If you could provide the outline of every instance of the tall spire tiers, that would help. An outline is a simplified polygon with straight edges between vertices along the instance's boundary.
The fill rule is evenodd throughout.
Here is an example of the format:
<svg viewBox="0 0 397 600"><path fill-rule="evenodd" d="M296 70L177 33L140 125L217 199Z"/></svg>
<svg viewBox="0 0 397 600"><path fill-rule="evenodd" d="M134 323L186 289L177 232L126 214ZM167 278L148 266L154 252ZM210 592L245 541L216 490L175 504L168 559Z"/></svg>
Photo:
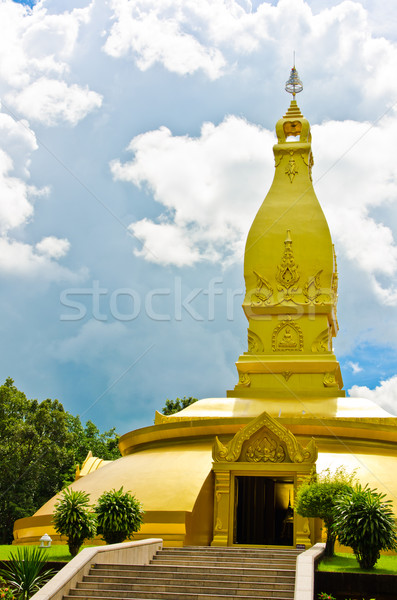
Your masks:
<svg viewBox="0 0 397 600"><path fill-rule="evenodd" d="M332 340L338 329L336 315L337 293L337 274L335 254L327 222L314 191L311 172L313 164L310 125L299 109L294 96L304 89L294 66L285 89L294 95L289 109L276 125L277 143L273 148L275 160L275 173L271 187L251 226L245 249L244 272L246 291L243 308L249 322L248 333L248 350L236 362L239 380L234 390L228 392L228 397L256 397L260 398L301 396L336 397L345 395L339 365L332 351Z"/></svg>

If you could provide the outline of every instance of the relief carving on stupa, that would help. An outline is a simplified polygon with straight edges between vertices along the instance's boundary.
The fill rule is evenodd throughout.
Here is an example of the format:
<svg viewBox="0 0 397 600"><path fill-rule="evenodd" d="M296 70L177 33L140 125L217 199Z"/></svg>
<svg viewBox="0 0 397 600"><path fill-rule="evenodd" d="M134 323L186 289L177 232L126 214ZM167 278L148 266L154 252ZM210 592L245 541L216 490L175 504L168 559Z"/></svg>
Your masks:
<svg viewBox="0 0 397 600"><path fill-rule="evenodd" d="M268 414L264 412L241 429L228 443L224 444L216 436L213 448L213 462L266 462L277 463L281 462L294 463L315 463L317 459L317 449L313 438L306 447L302 446L291 432Z"/></svg>
<svg viewBox="0 0 397 600"><path fill-rule="evenodd" d="M290 181L290 183L293 183L294 177L298 174L298 170L296 168L296 163L294 157L293 159L294 152L290 150L290 158L287 166L285 170L285 174L289 177Z"/></svg>
<svg viewBox="0 0 397 600"><path fill-rule="evenodd" d="M321 288L321 273L324 271L321 268L314 276L309 278L303 287L302 292L306 299L307 304L308 302L321 305L327 304L332 302L331 295Z"/></svg>
<svg viewBox="0 0 397 600"><path fill-rule="evenodd" d="M315 339L312 344L312 352L324 353L330 351L330 334L329 329L326 329L320 333Z"/></svg>
<svg viewBox="0 0 397 600"><path fill-rule="evenodd" d="M327 372L329 373L325 373L323 380L323 385L328 388L333 387L338 387L338 383L337 381L335 372Z"/></svg>
<svg viewBox="0 0 397 600"><path fill-rule="evenodd" d="M287 230L287 236L285 242L284 241L285 247L284 252L280 263L277 267L276 280L278 283L278 290L284 294L284 300L292 300L291 292L296 292L297 288L292 287L300 280L300 274L298 270L298 266L295 261L292 246L292 242L290 230Z"/></svg>
<svg viewBox="0 0 397 600"><path fill-rule="evenodd" d="M263 353L264 349L264 347L261 338L254 332L250 329L248 329L248 351L251 353L256 354Z"/></svg>
<svg viewBox="0 0 397 600"><path fill-rule="evenodd" d="M236 387L248 387L251 385L251 381L249 376L248 373L239 373L239 380Z"/></svg>
<svg viewBox="0 0 397 600"><path fill-rule="evenodd" d="M303 351L303 334L301 328L295 323L289 319L288 319L281 322L274 330L272 336L272 350L275 352L288 352Z"/></svg>
<svg viewBox="0 0 397 600"><path fill-rule="evenodd" d="M335 271L332 278L331 289L321 287L321 276L324 269L319 269L315 274L307 278L302 287L297 286L301 276L298 266L295 259L293 248L293 243L290 230L287 230L287 234L284 243L284 251L280 263L276 266L276 270L273 283L255 269L253 271L256 278L256 289L251 293L251 307L277 306L284 303L292 303L296 305L303 305L307 304L322 305L336 303L337 294L338 276L336 270L336 258L334 254ZM277 287L278 293L273 289Z"/></svg>

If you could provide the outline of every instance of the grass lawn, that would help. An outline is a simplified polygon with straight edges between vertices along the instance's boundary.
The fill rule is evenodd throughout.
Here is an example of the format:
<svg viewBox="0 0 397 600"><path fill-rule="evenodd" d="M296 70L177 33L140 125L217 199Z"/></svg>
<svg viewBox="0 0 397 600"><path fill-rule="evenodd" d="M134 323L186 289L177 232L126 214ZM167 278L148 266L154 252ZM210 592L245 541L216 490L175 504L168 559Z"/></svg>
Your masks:
<svg viewBox="0 0 397 600"><path fill-rule="evenodd" d="M348 572L361 572L377 574L390 574L397 575L397 556L387 555L381 555L374 568L367 571L362 571L359 566L357 561L353 554L343 553L336 553L332 558L328 557L322 558L318 565L318 570L321 571Z"/></svg>
<svg viewBox="0 0 397 600"><path fill-rule="evenodd" d="M68 545L54 545L47 549L48 555L48 560L51 561L67 562L71 560L71 556L68 549ZM22 546L12 545L0 545L0 560L7 560L11 553L16 554L17 548ZM88 547L89 546L84 546L81 548Z"/></svg>

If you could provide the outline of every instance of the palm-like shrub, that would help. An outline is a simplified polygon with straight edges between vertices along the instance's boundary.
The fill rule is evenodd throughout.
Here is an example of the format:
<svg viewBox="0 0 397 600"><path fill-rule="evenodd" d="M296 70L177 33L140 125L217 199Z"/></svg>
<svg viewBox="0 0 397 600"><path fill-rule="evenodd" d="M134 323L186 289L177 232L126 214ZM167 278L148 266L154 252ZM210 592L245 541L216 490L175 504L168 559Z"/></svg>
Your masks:
<svg viewBox="0 0 397 600"><path fill-rule="evenodd" d="M67 541L70 553L73 557L76 556L81 546L85 540L93 538L96 534L96 519L89 504L89 495L83 491L75 491L67 488L63 493L61 498L55 506L53 517L54 526L58 533L67 537Z"/></svg>
<svg viewBox="0 0 397 600"><path fill-rule="evenodd" d="M350 494L343 495L336 500L334 512L334 530L341 544L351 547L362 569L371 569L379 559L381 550L397 550L397 539L395 518L392 508L392 500L385 500L385 494L370 489L366 484L364 488L358 483Z"/></svg>
<svg viewBox="0 0 397 600"><path fill-rule="evenodd" d="M128 492L123 492L123 486L118 491L113 490L103 493L98 500L96 507L97 525L98 533L100 533L107 544L119 543L132 537L134 532L139 531L143 520L143 511L140 503L133 495Z"/></svg>
<svg viewBox="0 0 397 600"><path fill-rule="evenodd" d="M27 600L43 586L56 572L45 567L48 557L48 552L37 547L30 546L18 547L15 553L11 552L8 561L3 568L0 569L0 575L5 578L9 585L15 593L15 596L20 600Z"/></svg>

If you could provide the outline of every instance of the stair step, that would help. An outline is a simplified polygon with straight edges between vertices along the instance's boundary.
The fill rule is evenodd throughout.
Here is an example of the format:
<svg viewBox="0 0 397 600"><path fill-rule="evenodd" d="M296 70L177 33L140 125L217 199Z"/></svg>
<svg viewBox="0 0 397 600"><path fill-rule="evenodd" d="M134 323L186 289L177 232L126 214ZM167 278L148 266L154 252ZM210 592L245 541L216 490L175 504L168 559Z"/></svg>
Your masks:
<svg viewBox="0 0 397 600"><path fill-rule="evenodd" d="M210 560L213 562L228 562L233 563L258 562L264 564L270 562L285 562L295 564L296 562L296 557L288 555L287 556L271 554L273 555L246 555L242 556L238 555L228 555L224 554L220 555L210 555L203 553L202 554L196 553L192 554L186 553L166 553L168 554L155 555L152 560L154 562L160 560L175 560L180 561L187 558L190 561L204 560L206 561Z"/></svg>
<svg viewBox="0 0 397 600"><path fill-rule="evenodd" d="M230 594L224 595L219 595L187 593L177 594L173 592L151 593L142 592L138 590L134 595L128 595L128 600L205 600L226 600L231 598ZM91 600L125 600L126 596L121 595L117 596L107 596L106 594L88 595L85 590L84 594L71 593L68 595L63 596L63 600L87 600L88 597ZM290 594L282 593L274 596L272 595L262 594L259 598L262 600L293 600L293 593ZM252 600L253 596L238 596L238 600Z"/></svg>
<svg viewBox="0 0 397 600"><path fill-rule="evenodd" d="M95 585L90 582L79 582L71 594L84 592L89 597L97 595L98 592L105 595L110 598L115 597L122 597L127 598L133 594L151 593L155 595L172 592L178 595L185 593L194 594L198 594L203 593L213 595L219 595L219 587L209 586L202 586L199 581L197 585L189 585L185 586L181 585L151 584L128 584L122 585L118 584L115 588L110 588L100 584ZM280 590L278 589L264 587L248 588L235 586L227 589L229 595L234 597L247 596L255 598L261 597L265 594L271 597L280 595ZM222 590L220 594L224 594L226 590ZM284 589L283 592L288 591Z"/></svg>
<svg viewBox="0 0 397 600"><path fill-rule="evenodd" d="M295 569L295 562L291 563L286 561L255 561L245 560L233 562L224 560L216 560L211 559L211 565L214 566L233 568L235 564L239 568L266 568L271 567L277 569L282 569L288 567L291 569ZM166 566L180 565L183 566L197 566L208 567L208 561L204 559L193 559L187 558L179 560L175 559L168 559L160 558L157 560L151 561L151 564L158 564Z"/></svg>
<svg viewBox="0 0 397 600"><path fill-rule="evenodd" d="M208 585L228 587L236 586L241 587L255 587L259 585L270 587L270 586L290 588L294 587L294 577L241 577L230 575L225 579L215 575L209 576L206 574L200 578L200 573L191 575L190 577L182 573L175 574L167 573L156 574L156 577L146 574L138 575L131 577L120 576L92 575L85 575L83 581L98 584L105 584L105 585L134 583L143 584L151 582L155 584L157 578L163 583L175 584L196 585L198 581L202 585Z"/></svg>
<svg viewBox="0 0 397 600"><path fill-rule="evenodd" d="M294 594L296 559L300 552L295 550L236 548L185 547L181 548L166 548L158 552L148 565L111 564L93 565L88 574L82 578L63 600L231 600L293 600Z"/></svg>
<svg viewBox="0 0 397 600"><path fill-rule="evenodd" d="M302 552L302 550L289 547L266 547L242 546L235 544L237 545L231 546L177 546L173 547L169 546L162 548L161 552L174 551L200 551L212 553L224 552L231 553L235 552L239 553L246 552L260 552L264 553L269 552L285 552L298 554Z"/></svg>
<svg viewBox="0 0 397 600"><path fill-rule="evenodd" d="M196 555L206 555L231 556L236 555L240 557L247 556L263 557L264 556L277 556L292 557L296 558L302 551L297 550L267 549L230 548L230 549L215 550L210 547L204 547L190 550L186 547L176 548L167 547L157 552L157 554L167 555L172 554L185 555L183 554Z"/></svg>
<svg viewBox="0 0 397 600"><path fill-rule="evenodd" d="M262 590L270 591L283 589L289 591L294 588L294 584L269 583L265 582L257 583L244 582L238 583L226 581L222 581L216 582L212 581L208 582L204 580L181 580L164 580L158 583L146 577L146 580L140 581L118 582L113 586L110 581L100 582L95 582L90 579L88 581L78 582L77 589L102 589L133 590L138 588L143 590L149 587L165 591L173 589L177 591L182 587L188 591L188 589L199 589L212 590L220 589L243 590L258 592Z"/></svg>
<svg viewBox="0 0 397 600"><path fill-rule="evenodd" d="M185 573L198 574L203 572L203 567L184 565L148 565L144 567L141 565L95 565L93 570L102 574L111 574L115 576L122 576L129 572L168 573ZM204 569L207 574L220 576L233 574L240 576L260 576L295 576L295 569L278 569L273 568L269 569L240 567L207 567Z"/></svg>

